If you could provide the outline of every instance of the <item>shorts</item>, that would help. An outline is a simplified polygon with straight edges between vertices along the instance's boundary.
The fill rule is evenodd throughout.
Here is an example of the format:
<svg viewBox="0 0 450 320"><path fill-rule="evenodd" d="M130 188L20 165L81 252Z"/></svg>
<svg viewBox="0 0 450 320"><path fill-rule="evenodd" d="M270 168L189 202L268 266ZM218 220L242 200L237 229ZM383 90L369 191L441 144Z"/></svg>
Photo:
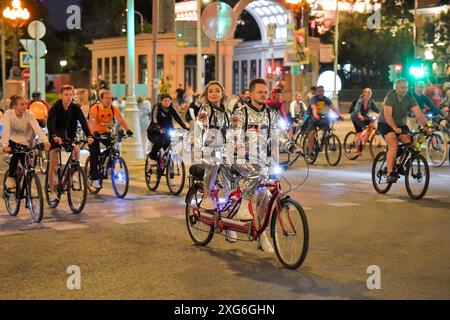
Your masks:
<svg viewBox="0 0 450 320"><path fill-rule="evenodd" d="M394 131L391 126L390 127L387 123L383 123L379 122L378 125L378 131L384 136L391 132L395 132ZM402 134L410 134L410 130L408 126L404 125L406 126L399 126L400 129L402 129Z"/></svg>
<svg viewBox="0 0 450 320"><path fill-rule="evenodd" d="M358 133L362 132L365 127L369 125L373 122L370 118L366 118L363 120L361 120L357 118L353 119L352 117L352 122L354 126L356 132Z"/></svg>
<svg viewBox="0 0 450 320"><path fill-rule="evenodd" d="M306 115L306 120L304 117L304 122L302 126L302 133L308 133L315 130L316 128L317 127L321 129L325 128L328 124L326 120L321 118L321 120L317 121L315 119L313 115Z"/></svg>

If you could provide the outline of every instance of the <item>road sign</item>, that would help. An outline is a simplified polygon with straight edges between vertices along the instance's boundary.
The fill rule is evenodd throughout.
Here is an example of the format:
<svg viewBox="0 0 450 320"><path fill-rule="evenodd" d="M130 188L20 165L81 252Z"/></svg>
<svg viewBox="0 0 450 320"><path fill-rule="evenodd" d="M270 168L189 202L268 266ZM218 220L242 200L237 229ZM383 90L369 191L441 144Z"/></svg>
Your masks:
<svg viewBox="0 0 450 320"><path fill-rule="evenodd" d="M45 24L38 20L33 20L28 26L28 32L31 38L36 39L41 39L45 36L46 32L46 29Z"/></svg>
<svg viewBox="0 0 450 320"><path fill-rule="evenodd" d="M23 51L21 52L20 53L20 68L30 68L30 61L32 57L32 56L29 52Z"/></svg>
<svg viewBox="0 0 450 320"><path fill-rule="evenodd" d="M214 2L206 7L201 17L202 28L208 38L214 41L222 41L227 39L233 36L236 28L236 19L234 15L233 10L229 5L223 2Z"/></svg>
<svg viewBox="0 0 450 320"><path fill-rule="evenodd" d="M26 50L34 57L35 55L39 58L43 57L46 53L46 46L44 42L40 40L26 39L21 39L20 42L25 49ZM35 54L35 53L37 49L37 54Z"/></svg>
<svg viewBox="0 0 450 320"><path fill-rule="evenodd" d="M21 72L21 76L24 81L29 81L30 79L30 69L28 68L26 69L25 69Z"/></svg>

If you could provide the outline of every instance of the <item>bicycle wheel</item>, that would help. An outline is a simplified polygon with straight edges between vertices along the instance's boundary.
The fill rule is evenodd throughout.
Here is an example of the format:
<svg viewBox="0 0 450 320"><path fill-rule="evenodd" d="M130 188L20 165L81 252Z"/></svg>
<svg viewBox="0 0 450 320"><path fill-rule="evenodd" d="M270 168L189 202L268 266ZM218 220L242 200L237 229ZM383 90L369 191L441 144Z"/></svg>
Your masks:
<svg viewBox="0 0 450 320"><path fill-rule="evenodd" d="M276 254L281 264L285 267L291 269L295 269L301 266L304 262L307 255L309 243L309 230L306 215L300 203L290 198L287 198L281 201L279 214L277 213L277 209L275 208L272 214L271 223L271 236L273 240Z"/></svg>
<svg viewBox="0 0 450 320"><path fill-rule="evenodd" d="M335 166L339 163L341 158L342 148L340 140L335 134L331 134L328 138L325 145L325 153L327 161L331 166Z"/></svg>
<svg viewBox="0 0 450 320"><path fill-rule="evenodd" d="M49 160L49 157L48 152L41 150L40 150L38 154L38 165L39 169L42 174L46 174Z"/></svg>
<svg viewBox="0 0 450 320"><path fill-rule="evenodd" d="M98 188L93 187L93 183L90 174L90 155L86 160L84 168L84 173L86 178L87 184L87 190L92 194L97 194L99 193L101 189L96 189Z"/></svg>
<svg viewBox="0 0 450 320"><path fill-rule="evenodd" d="M198 185L194 185L189 191L187 196L185 213L186 217L186 223L189 235L195 244L201 246L205 246L212 240L214 233L214 225L209 225L201 221L198 210L200 206L203 196L203 187Z"/></svg>
<svg viewBox="0 0 450 320"><path fill-rule="evenodd" d="M30 211L31 216L35 223L40 223L42 219L44 211L44 199L43 195L42 188L38 175L35 173L30 173L28 177L27 186L27 195L26 200L28 205L27 206Z"/></svg>
<svg viewBox="0 0 450 320"><path fill-rule="evenodd" d="M3 184L3 197L5 204L5 206L10 216L17 216L18 213L20 209L19 186L19 182L17 178L15 179L16 181L16 188L13 190L8 190L6 186L6 181L9 174L9 168L5 173Z"/></svg>
<svg viewBox="0 0 450 320"><path fill-rule="evenodd" d="M296 134L293 140L294 140L295 143L298 149L302 149L303 148L303 144L302 144L304 137L304 133L303 135L300 128L299 130Z"/></svg>
<svg viewBox="0 0 450 320"><path fill-rule="evenodd" d="M346 157L350 160L354 160L358 158L359 156L357 153L356 155L357 149L355 145L356 133L354 132L350 132L345 136L344 143L344 150Z"/></svg>
<svg viewBox="0 0 450 320"><path fill-rule="evenodd" d="M58 207L59 203L60 203L61 193L58 187L56 187L56 189L57 199L54 201L50 201L50 187L48 179L49 179L49 164L48 162L47 171L45 177L45 188L44 186L45 191L45 195L47 203L48 204L50 208L54 208ZM56 186L59 186L60 184L61 167L59 167L57 171L57 177Z"/></svg>
<svg viewBox="0 0 450 320"><path fill-rule="evenodd" d="M117 197L122 199L127 195L129 186L129 178L128 169L125 160L121 157L117 157L113 159L111 170L111 179L112 185L114 192Z"/></svg>
<svg viewBox="0 0 450 320"><path fill-rule="evenodd" d="M70 171L67 191L68 203L71 210L74 214L78 214L82 212L86 204L87 198L87 180L85 174L80 165L76 164L71 167Z"/></svg>
<svg viewBox="0 0 450 320"><path fill-rule="evenodd" d="M150 163L150 154L148 154L146 159L145 166L145 178L147 186L151 191L156 191L159 185L161 177L160 172L160 167L159 160L156 165L151 166Z"/></svg>
<svg viewBox="0 0 450 320"><path fill-rule="evenodd" d="M181 158L175 156L171 156L168 161L166 175L167 184L170 191L173 195L177 195L181 193L184 187L185 181L186 176L185 165Z"/></svg>
<svg viewBox="0 0 450 320"><path fill-rule="evenodd" d="M387 151L387 144L385 140L381 134L377 131L372 136L370 139L369 146L369 151L372 159L374 159L377 154L383 151Z"/></svg>
<svg viewBox="0 0 450 320"><path fill-rule="evenodd" d="M413 154L406 165L406 172L405 183L408 194L411 198L417 200L422 198L426 194L429 184L430 177L430 173L428 164L426 160L422 155L418 154Z"/></svg>
<svg viewBox="0 0 450 320"><path fill-rule="evenodd" d="M315 134L314 139L314 141L312 150L310 150L308 140L308 135L305 135L302 142L303 148L305 155L305 159L308 164L314 164L317 159L318 156L319 144L317 140L317 136Z"/></svg>
<svg viewBox="0 0 450 320"><path fill-rule="evenodd" d="M391 189L392 183L387 183L387 169L386 156L387 154L384 150L376 155L373 161L372 168L372 182L375 189L378 193L383 194L387 193Z"/></svg>
<svg viewBox="0 0 450 320"><path fill-rule="evenodd" d="M447 158L448 154L448 145L442 132L435 132L432 137L429 138L427 143L426 150L427 159L433 164L433 166L439 167L443 165Z"/></svg>

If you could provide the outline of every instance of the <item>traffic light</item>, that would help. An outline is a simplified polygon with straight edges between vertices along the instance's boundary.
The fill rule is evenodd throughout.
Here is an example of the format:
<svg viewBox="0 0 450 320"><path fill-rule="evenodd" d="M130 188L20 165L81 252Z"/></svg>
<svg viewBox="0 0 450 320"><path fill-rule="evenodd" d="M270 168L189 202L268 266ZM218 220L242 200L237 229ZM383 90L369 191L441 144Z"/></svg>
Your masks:
<svg viewBox="0 0 450 320"><path fill-rule="evenodd" d="M414 81L426 78L430 73L431 75L431 63L428 61L418 58L408 58L407 61L407 69L408 77L412 80Z"/></svg>
<svg viewBox="0 0 450 320"><path fill-rule="evenodd" d="M402 65L398 64L393 64L395 65L389 65L389 79L391 82L395 82L397 79L401 77L402 69L403 69Z"/></svg>

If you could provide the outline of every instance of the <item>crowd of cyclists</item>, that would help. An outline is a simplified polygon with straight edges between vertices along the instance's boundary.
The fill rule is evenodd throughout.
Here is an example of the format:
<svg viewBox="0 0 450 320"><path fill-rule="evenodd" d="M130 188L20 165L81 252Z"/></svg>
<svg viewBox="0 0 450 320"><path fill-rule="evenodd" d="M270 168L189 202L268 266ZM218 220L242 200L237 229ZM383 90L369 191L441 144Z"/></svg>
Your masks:
<svg viewBox="0 0 450 320"><path fill-rule="evenodd" d="M182 129L190 131L191 142L202 150L209 148L214 151L223 151L227 130L239 130L243 132L268 132L279 127L282 121L289 124L278 138L281 149L288 153L303 152L306 157L314 142L314 133L326 126L328 121L324 116L327 109L335 113L338 119L344 120L343 115L326 95L322 86L312 87L305 100L298 91L288 109L283 99L283 89L280 85L272 88L270 96L268 83L264 79L256 78L251 81L248 89L244 90L241 97L230 105L228 96L222 84L217 81L209 82L201 95L194 95L187 111L184 121L177 111L170 95L165 93L159 96L159 103L151 108L147 137L153 145L149 153L152 167L156 165L158 151L169 148L171 141L170 133L174 128L174 120ZM76 140L80 126L89 147L90 157L90 177L94 188L100 188L98 166L101 144L108 148L110 142L97 138L120 126L129 137L133 135L119 108L113 104L110 91L105 90L100 93L96 102L90 107L87 118L80 107L74 100L74 87L65 84L60 90L60 99L50 107L38 93L33 93L31 101L27 101L25 97L16 95L11 98L10 109L0 113L1 144L4 152L13 153L9 163L9 174L5 187L9 189L16 188L14 176L19 162L24 162L23 154L11 152L17 147L31 148L36 144L43 146L49 155L48 177L50 190L50 202L57 199L56 180L61 147L67 140ZM443 99L432 87L430 100L423 82L417 82L412 91L408 91L408 83L400 78L395 84L395 88L387 93L382 106L378 108L372 97L372 90L366 87L352 108L350 118L357 134L357 140L362 139L362 130L374 121L369 112L379 113L378 130L384 137L388 146L387 155L388 182L393 183L399 178L394 169L394 161L399 143L411 142L410 129L407 124L408 116L413 116L425 129L428 121L423 113L431 113L448 118L450 89ZM261 180L269 178L266 167L260 164L233 165L233 170L240 173L245 185L242 205L237 219L248 220L253 218L251 200ZM217 179L219 168L217 159L205 158L201 155L205 167L204 178L204 199L201 206L207 211L214 210L214 201L209 195ZM293 130L299 130L307 138L308 150L302 150L292 141ZM260 237L259 248L265 251L273 251L266 235ZM244 150L252 141L244 140L237 143L237 150ZM228 242L235 242L236 236L231 230L227 235ZM75 161L79 161L80 151L78 146L74 146ZM202 133L194 136L195 129ZM265 152L270 156L270 146ZM427 132L431 134L433 129L427 128ZM221 152L212 152L219 157Z"/></svg>

